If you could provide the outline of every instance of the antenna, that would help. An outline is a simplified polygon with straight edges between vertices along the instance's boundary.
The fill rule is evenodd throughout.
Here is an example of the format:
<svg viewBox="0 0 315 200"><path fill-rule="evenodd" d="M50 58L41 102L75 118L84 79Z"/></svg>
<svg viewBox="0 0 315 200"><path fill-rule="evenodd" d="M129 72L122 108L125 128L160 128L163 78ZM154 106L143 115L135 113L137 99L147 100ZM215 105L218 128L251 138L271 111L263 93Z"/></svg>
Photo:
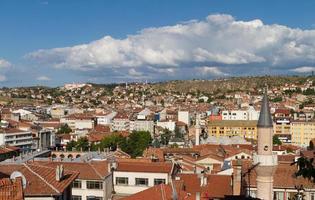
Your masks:
<svg viewBox="0 0 315 200"><path fill-rule="evenodd" d="M18 171L16 171L12 172L12 174L10 175L10 179L13 180L19 177L23 178L22 179L22 185L24 190L26 188L26 184L27 182L25 177L22 173Z"/></svg>

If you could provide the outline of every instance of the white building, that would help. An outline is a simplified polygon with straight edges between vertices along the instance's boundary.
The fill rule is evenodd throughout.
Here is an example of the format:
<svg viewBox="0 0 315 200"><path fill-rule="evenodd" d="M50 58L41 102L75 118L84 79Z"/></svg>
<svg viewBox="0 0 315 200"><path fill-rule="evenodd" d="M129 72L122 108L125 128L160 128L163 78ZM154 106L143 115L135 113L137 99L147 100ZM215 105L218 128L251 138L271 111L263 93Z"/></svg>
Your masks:
<svg viewBox="0 0 315 200"><path fill-rule="evenodd" d="M167 129L171 131L175 131L175 127L176 125L174 121L158 121L157 124L157 126L159 126L163 128Z"/></svg>
<svg viewBox="0 0 315 200"><path fill-rule="evenodd" d="M134 131L132 130L139 131L147 131L151 133L152 135L154 131L154 122L150 120L136 120L134 121L130 121L130 131Z"/></svg>
<svg viewBox="0 0 315 200"><path fill-rule="evenodd" d="M149 188L155 185L162 184L160 183L168 184L170 180L173 169L173 165L170 163L158 163L152 162L154 163L142 162L119 162L113 176L114 178L114 190L117 194L128 195L134 194Z"/></svg>
<svg viewBox="0 0 315 200"><path fill-rule="evenodd" d="M242 110L222 111L222 120L258 120L259 116L259 112L255 110L251 105L248 110Z"/></svg>
<svg viewBox="0 0 315 200"><path fill-rule="evenodd" d="M190 124L190 119L189 112L187 111L178 111L178 121L181 121L187 124L189 128Z"/></svg>
<svg viewBox="0 0 315 200"><path fill-rule="evenodd" d="M25 131L18 129L11 128L7 129L1 129L0 132L0 145L6 145L18 147L26 151L31 149L33 141L32 136L32 132L30 131Z"/></svg>
<svg viewBox="0 0 315 200"><path fill-rule="evenodd" d="M233 110L231 111L222 111L222 120L248 120L248 115L247 111L237 110Z"/></svg>
<svg viewBox="0 0 315 200"><path fill-rule="evenodd" d="M66 124L73 130L93 129L94 127L94 121L93 117L88 115L82 114L73 114L63 118L61 118L60 123Z"/></svg>
<svg viewBox="0 0 315 200"><path fill-rule="evenodd" d="M110 172L110 168L107 161L95 161L94 160L87 162L61 162L41 161L37 161L38 164L50 167L54 167L58 165L62 164L65 170L70 170L74 171L79 172L78 177L73 181L72 186L72 200L91 200L89 199L98 200L106 200L111 199L112 189L113 189L112 180L112 173Z"/></svg>
<svg viewBox="0 0 315 200"><path fill-rule="evenodd" d="M96 120L98 125L111 125L112 123L113 118L116 116L117 112L110 112L112 113L102 114L97 114L96 116Z"/></svg>
<svg viewBox="0 0 315 200"><path fill-rule="evenodd" d="M115 131L129 131L130 129L130 122L129 117L125 114L118 114L113 118L112 125L112 130Z"/></svg>

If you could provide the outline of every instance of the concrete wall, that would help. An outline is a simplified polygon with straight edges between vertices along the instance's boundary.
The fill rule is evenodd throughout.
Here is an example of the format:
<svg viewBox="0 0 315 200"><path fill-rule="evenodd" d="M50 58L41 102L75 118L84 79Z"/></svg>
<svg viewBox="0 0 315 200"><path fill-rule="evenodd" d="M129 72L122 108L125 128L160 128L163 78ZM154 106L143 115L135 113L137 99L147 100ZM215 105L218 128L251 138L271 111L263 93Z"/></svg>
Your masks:
<svg viewBox="0 0 315 200"><path fill-rule="evenodd" d="M168 179L169 177L167 173L154 173L134 172L124 172L114 171L114 189L116 193L123 194L133 194L144 190L150 187L154 186L154 179L165 179L166 182L164 183L168 184ZM136 186L135 183L135 178L148 178L148 186ZM116 177L128 177L128 185L116 185Z"/></svg>

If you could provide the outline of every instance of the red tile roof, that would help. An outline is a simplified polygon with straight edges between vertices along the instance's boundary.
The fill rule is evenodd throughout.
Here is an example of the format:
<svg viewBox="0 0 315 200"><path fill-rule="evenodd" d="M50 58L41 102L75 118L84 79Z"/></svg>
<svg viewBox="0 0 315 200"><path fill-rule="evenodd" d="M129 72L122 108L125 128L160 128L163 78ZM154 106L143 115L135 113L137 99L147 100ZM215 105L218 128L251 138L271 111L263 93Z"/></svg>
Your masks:
<svg viewBox="0 0 315 200"><path fill-rule="evenodd" d="M164 163L159 162L155 163L156 162L151 163L145 162L119 162L116 171L133 172L139 172L158 173L171 173L172 168L172 164L170 163Z"/></svg>
<svg viewBox="0 0 315 200"><path fill-rule="evenodd" d="M14 180L11 181L9 178L6 178L0 179L0 200L22 200L24 199L23 196L22 179L18 177Z"/></svg>
<svg viewBox="0 0 315 200"><path fill-rule="evenodd" d="M35 163L38 165L54 168L58 165L62 164L63 165L65 170L72 170L78 172L79 172L78 179L91 180L102 180L109 174L108 167L108 162L106 161L96 161L77 163L79 162L65 162L45 161L36 161Z"/></svg>
<svg viewBox="0 0 315 200"><path fill-rule="evenodd" d="M201 197L204 198L222 198L226 195L231 195L233 194L232 183L232 176L224 175L208 175L207 180L207 184L203 189Z"/></svg>
<svg viewBox="0 0 315 200"><path fill-rule="evenodd" d="M28 163L26 164L20 164L0 165L0 170L1 174L0 177L9 177L12 172L17 171L21 172L25 176L26 180L26 187L24 191L25 196L52 196L59 195L64 192L64 191L73 181L78 176L78 172L66 170L64 172L64 178L60 181L55 180L55 168L38 165L34 163Z"/></svg>
<svg viewBox="0 0 315 200"><path fill-rule="evenodd" d="M121 199L124 200L173 200L173 191L171 185L159 184L161 185L156 185L150 188L143 191L137 193L133 195L123 198ZM178 198L176 199L181 200L192 200L196 197L188 193L180 188L176 187L177 189L176 188Z"/></svg>

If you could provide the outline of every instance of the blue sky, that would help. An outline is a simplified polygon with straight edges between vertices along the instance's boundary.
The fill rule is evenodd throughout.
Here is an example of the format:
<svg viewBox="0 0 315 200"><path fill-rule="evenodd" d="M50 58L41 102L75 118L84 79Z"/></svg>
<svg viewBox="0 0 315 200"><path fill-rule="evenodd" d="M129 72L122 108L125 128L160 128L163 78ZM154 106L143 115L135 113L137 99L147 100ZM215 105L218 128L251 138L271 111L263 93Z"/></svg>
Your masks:
<svg viewBox="0 0 315 200"><path fill-rule="evenodd" d="M315 69L315 1L272 1L176 0L124 0L102 1L94 0L90 1L82 0L30 0L26 1L8 0L1 0L0 8L0 86L43 85L61 85L67 82L92 82L105 83L109 82L140 81L146 80L151 81L175 79L210 78L233 76L271 74L305 74Z"/></svg>

